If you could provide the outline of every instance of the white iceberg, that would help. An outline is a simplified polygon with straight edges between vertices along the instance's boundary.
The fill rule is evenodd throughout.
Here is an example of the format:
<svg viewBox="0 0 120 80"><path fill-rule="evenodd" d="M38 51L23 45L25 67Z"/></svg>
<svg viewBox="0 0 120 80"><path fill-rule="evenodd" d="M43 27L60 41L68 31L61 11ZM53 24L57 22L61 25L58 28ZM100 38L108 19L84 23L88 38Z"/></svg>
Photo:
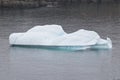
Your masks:
<svg viewBox="0 0 120 80"><path fill-rule="evenodd" d="M26 32L22 33L12 33L9 37L9 41L10 45L17 45L21 46L19 45L28 46L41 46L52 47L62 49L78 50L91 49L111 49L112 47L112 43L110 39L110 38L105 39L107 40L100 38L100 36L94 31L92 31L81 29L75 32L71 33L67 34L69 33L64 32L64 31L60 25L45 25L43 26L36 26L32 28Z"/></svg>

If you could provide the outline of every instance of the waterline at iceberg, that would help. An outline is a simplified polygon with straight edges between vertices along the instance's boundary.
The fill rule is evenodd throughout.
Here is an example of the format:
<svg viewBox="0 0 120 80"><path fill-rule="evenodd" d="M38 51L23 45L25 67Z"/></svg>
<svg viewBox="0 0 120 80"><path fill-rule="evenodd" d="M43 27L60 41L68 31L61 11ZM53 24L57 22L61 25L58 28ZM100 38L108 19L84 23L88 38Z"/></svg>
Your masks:
<svg viewBox="0 0 120 80"><path fill-rule="evenodd" d="M110 39L110 38L105 39L107 40L100 38L100 36L94 31L92 31L81 29L75 32L71 33L69 33L69 34L64 31L60 25L45 25L43 26L36 26L32 28L26 32L22 33L12 33L9 37L9 41L10 45L15 45L22 46L20 45L27 46L41 46L52 47L60 49L73 50L77 50L94 49L111 49L112 47L112 43Z"/></svg>

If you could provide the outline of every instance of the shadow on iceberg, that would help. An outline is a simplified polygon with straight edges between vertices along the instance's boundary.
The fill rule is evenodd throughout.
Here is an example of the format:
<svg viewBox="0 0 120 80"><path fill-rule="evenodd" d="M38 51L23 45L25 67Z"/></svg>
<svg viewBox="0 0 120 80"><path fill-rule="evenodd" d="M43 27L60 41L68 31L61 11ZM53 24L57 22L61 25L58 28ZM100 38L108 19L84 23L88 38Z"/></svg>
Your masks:
<svg viewBox="0 0 120 80"><path fill-rule="evenodd" d="M60 25L46 25L42 26L36 26L30 29L26 32L22 33L12 33L9 37L9 42L11 46L15 46L28 47L35 47L51 49L55 49L70 50L78 50L95 49L111 49L112 47L112 42L110 38L105 39L107 40L100 38L100 36L94 31L92 31L81 29L75 32L67 34L62 28Z"/></svg>

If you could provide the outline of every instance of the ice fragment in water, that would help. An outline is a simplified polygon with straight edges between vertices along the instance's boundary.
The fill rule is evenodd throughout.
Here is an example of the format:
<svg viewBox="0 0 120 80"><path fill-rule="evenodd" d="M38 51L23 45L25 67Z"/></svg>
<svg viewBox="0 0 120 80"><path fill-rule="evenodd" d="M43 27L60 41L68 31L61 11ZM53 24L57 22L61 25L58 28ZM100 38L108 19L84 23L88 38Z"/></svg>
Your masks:
<svg viewBox="0 0 120 80"><path fill-rule="evenodd" d="M32 28L25 32L21 33L12 33L9 37L9 41L10 45L16 45L33 46L44 46L55 47L60 49L77 50L94 49L111 49L112 47L112 42L109 37L106 40L101 38L100 37L95 31L92 31L81 29L75 32L71 33L69 33L69 34L64 31L60 25L45 25L41 26L36 26Z"/></svg>

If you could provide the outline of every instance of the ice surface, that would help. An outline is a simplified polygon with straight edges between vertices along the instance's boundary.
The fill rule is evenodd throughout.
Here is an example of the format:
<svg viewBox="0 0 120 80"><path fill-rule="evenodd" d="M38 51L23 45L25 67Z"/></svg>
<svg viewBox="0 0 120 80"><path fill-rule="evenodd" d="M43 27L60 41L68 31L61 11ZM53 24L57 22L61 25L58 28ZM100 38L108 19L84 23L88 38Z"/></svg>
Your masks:
<svg viewBox="0 0 120 80"><path fill-rule="evenodd" d="M22 33L12 33L9 38L10 45L25 45L30 46L28 45L32 46L30 45L37 46L45 46L54 47L54 46L60 49L68 49L79 50L90 49L88 48L93 49L111 49L112 47L112 43L110 39L111 38L107 38L107 40L100 38L100 36L94 31L92 31L81 29L75 32L67 34L62 28L60 25L44 25L42 26L36 26L32 28L26 32Z"/></svg>

